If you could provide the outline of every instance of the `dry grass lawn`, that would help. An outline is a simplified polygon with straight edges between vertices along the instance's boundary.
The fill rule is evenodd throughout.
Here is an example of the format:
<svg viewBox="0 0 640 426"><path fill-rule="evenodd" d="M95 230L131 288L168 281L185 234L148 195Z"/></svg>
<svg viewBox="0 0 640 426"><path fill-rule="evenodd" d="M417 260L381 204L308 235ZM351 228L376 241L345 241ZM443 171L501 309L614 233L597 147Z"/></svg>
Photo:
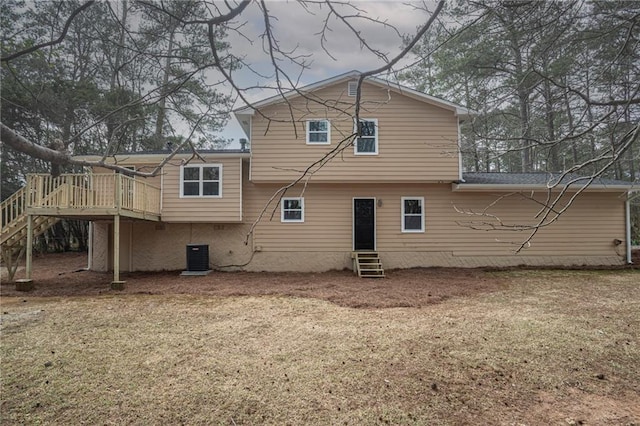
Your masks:
<svg viewBox="0 0 640 426"><path fill-rule="evenodd" d="M171 294L116 294L54 297L4 296L1 302L2 424L219 424L226 425L281 424L353 424L640 425L640 273L636 271L508 271L484 273L483 278L503 283L494 291L456 296L418 307L351 308L317 298L275 294L242 296ZM373 285L371 281L361 280L361 286Z"/></svg>

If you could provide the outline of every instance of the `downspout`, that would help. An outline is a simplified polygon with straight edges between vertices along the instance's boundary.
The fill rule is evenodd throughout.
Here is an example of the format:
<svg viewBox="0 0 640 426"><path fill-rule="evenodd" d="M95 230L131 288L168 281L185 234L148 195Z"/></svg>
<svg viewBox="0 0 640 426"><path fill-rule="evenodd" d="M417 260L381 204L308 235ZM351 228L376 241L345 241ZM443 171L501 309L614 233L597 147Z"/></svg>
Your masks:
<svg viewBox="0 0 640 426"><path fill-rule="evenodd" d="M633 263L632 259L631 246L631 225L630 216L631 204L630 204L632 197L632 191L628 191L627 196L625 203L625 228L626 234L625 238L626 242L626 259L628 265Z"/></svg>
<svg viewBox="0 0 640 426"><path fill-rule="evenodd" d="M89 272L92 268L93 246L93 221L89 221L88 234L88 252L87 269Z"/></svg>
<svg viewBox="0 0 640 426"><path fill-rule="evenodd" d="M630 214L630 193L628 193L627 198L625 202L625 224L626 238L625 236L626 244L626 256L627 264L632 264L631 253L631 243Z"/></svg>
<svg viewBox="0 0 640 426"><path fill-rule="evenodd" d="M462 145L460 126L460 120L459 116L457 121L458 143L458 154L459 180L460 182L464 182L463 175L463 171L462 148L461 143Z"/></svg>

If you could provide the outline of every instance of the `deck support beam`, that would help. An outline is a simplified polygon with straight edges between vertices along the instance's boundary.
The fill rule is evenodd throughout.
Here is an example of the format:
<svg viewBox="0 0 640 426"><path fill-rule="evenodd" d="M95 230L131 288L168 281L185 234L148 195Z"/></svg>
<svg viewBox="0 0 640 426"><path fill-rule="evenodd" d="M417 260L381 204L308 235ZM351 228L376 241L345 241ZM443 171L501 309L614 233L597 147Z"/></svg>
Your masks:
<svg viewBox="0 0 640 426"><path fill-rule="evenodd" d="M125 282L120 280L120 215L114 215L113 238L113 253L114 257L113 262L113 280L110 287L114 290L123 290Z"/></svg>
<svg viewBox="0 0 640 426"><path fill-rule="evenodd" d="M33 215L29 214L27 217L27 238L26 245L27 243L26 250L26 279L32 280L32 272L33 238Z"/></svg>

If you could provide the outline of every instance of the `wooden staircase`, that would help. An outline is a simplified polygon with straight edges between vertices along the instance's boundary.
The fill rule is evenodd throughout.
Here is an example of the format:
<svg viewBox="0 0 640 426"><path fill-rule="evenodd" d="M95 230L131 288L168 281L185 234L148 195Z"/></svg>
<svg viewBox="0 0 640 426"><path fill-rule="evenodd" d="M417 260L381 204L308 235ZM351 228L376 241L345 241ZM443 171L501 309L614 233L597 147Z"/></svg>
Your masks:
<svg viewBox="0 0 640 426"><path fill-rule="evenodd" d="M0 232L1 255L5 267L7 267L10 281L13 281L20 257L24 254L26 244L28 229L28 218L26 212L26 191L23 187L0 204L0 210L2 214L2 226ZM33 216L32 221L32 227L33 237L39 236L61 219L50 216Z"/></svg>
<svg viewBox="0 0 640 426"><path fill-rule="evenodd" d="M353 252L352 251L353 267L354 272L361 278L384 278L385 276L378 253L373 251L357 251Z"/></svg>

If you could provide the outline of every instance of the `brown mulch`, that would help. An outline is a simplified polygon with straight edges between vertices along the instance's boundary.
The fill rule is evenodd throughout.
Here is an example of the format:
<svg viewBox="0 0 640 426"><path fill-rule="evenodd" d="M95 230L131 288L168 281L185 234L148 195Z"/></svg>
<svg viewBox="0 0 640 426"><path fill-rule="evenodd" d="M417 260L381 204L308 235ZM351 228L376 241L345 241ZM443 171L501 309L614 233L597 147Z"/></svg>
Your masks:
<svg viewBox="0 0 640 426"><path fill-rule="evenodd" d="M360 279L350 271L332 271L320 273L266 273L244 272L213 272L209 275L196 277L180 276L180 271L122 273L121 279L126 280L125 291L110 290L111 274L83 270L87 264L87 256L83 253L64 253L34 256L34 277L35 289L27 293L16 291L14 284L3 281L0 288L3 297L54 297L89 296L115 294L190 294L220 296L250 296L263 295L305 297L326 300L341 306L363 308L418 307L440 302L449 298L499 290L506 287L506 283L495 275L479 269L447 268L423 268L388 271L385 279ZM18 271L17 278L22 276Z"/></svg>

